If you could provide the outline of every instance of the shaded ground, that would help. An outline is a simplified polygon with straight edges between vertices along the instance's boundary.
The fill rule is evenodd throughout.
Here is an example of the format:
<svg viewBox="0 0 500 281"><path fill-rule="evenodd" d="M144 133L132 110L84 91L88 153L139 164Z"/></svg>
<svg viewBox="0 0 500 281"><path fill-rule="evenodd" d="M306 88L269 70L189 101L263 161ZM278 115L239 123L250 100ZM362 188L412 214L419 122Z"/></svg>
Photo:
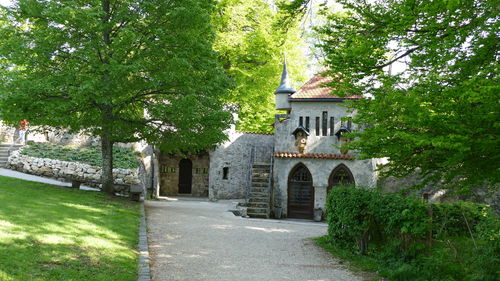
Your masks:
<svg viewBox="0 0 500 281"><path fill-rule="evenodd" d="M266 220L248 219L237 217L227 211L231 203L216 203L201 201L180 200L175 202L159 201L146 201L149 246L152 263L151 268L154 281L167 280L253 280L364 280L346 269L323 250L316 246L310 238L325 235L327 226L321 223Z"/></svg>

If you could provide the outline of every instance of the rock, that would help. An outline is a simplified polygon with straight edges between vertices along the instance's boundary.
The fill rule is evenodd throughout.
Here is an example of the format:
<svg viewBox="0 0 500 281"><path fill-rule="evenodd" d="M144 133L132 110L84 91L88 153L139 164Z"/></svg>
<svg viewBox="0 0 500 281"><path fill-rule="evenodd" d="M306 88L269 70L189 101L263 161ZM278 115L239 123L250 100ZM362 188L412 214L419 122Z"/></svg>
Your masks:
<svg viewBox="0 0 500 281"><path fill-rule="evenodd" d="M41 167L39 170L39 171L44 173L49 174L53 172L53 169L49 167Z"/></svg>

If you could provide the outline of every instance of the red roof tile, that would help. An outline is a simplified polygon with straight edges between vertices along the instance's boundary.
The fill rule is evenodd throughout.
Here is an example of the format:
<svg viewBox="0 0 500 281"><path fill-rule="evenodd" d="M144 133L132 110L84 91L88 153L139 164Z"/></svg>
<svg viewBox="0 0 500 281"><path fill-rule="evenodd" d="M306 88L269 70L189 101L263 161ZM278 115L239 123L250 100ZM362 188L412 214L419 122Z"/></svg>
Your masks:
<svg viewBox="0 0 500 281"><path fill-rule="evenodd" d="M342 98L335 95L331 95L331 93L334 89L327 87L324 85L332 81L332 77L325 77L320 74L317 74L308 81L296 92L290 96L291 100L296 99L337 99ZM362 97L358 95L351 95L353 96L343 97L344 99L358 99Z"/></svg>
<svg viewBox="0 0 500 281"><path fill-rule="evenodd" d="M240 131L236 131L236 132L245 134L249 134L264 135L274 135L274 133L260 132L254 132ZM275 124L273 123L271 126L272 126Z"/></svg>
<svg viewBox="0 0 500 281"><path fill-rule="evenodd" d="M327 153L319 154L310 153L306 154L297 153L281 152L276 152L278 153L274 153L274 157L283 158L304 158L325 159L346 160L354 160L354 158L352 155L332 154L325 154Z"/></svg>

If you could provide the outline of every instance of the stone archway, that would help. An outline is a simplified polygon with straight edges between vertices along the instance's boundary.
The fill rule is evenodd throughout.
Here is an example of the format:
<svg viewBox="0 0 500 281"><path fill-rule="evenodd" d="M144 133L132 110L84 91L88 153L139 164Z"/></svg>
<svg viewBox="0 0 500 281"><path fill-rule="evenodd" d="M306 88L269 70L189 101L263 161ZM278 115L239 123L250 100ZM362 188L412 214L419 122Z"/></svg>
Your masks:
<svg viewBox="0 0 500 281"><path fill-rule="evenodd" d="M329 178L328 185L327 193L329 193L332 188L336 186L344 186L355 185L354 177L353 176L350 170L346 165L342 164L340 164L332 171Z"/></svg>
<svg viewBox="0 0 500 281"><path fill-rule="evenodd" d="M314 195L314 191L312 177L306 166L300 163L291 170L288 180L288 201L287 216L291 218L313 219Z"/></svg>

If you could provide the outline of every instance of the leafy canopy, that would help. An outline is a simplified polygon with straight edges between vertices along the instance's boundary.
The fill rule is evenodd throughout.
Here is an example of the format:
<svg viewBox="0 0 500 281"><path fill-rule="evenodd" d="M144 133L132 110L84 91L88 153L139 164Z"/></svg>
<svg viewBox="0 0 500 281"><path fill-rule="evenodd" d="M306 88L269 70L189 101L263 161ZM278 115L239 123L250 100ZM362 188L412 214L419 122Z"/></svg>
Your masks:
<svg viewBox="0 0 500 281"><path fill-rule="evenodd" d="M197 150L216 143L223 138L223 129L227 127L230 117L222 108L222 98L227 92L229 81L217 64L216 55L212 49L214 34L210 21L212 6L211 1L178 0L168 1L51 1L21 0L11 9L6 9L2 20L9 23L0 29L0 58L8 60L9 66L3 63L0 72L1 118L13 122L26 118L30 119L31 124L69 127L75 131L85 131L97 135L109 134L111 142L129 142L143 139L163 145L166 150Z"/></svg>
<svg viewBox="0 0 500 281"><path fill-rule="evenodd" d="M214 37L213 27L210 23L214 3L209 0L136 1L132 0L114 1L107 0L63 1L19 0L13 8L4 8L0 22L7 23L0 27L0 63L0 118L14 123L23 118L29 119L33 125L42 125L68 127L74 131L83 131L101 137L103 165L103 191L113 193L112 160L112 147L115 142L131 142L141 140L160 145L164 152L196 151L204 149L219 142L225 138L223 131L230 124L230 113L223 110L223 100L231 83L218 65L217 57L212 48Z"/></svg>
<svg viewBox="0 0 500 281"><path fill-rule="evenodd" d="M284 15L272 9L269 2L265 0L248 1L240 0L221 0L218 4L213 20L217 30L214 48L219 54L220 60L227 74L234 79L237 86L232 90L228 101L239 104L239 120L238 129L245 131L260 132L272 132L272 125L276 111L274 105L274 91L278 87L283 64L283 56L286 55L291 75L297 86L307 78L305 74L307 63L304 52L305 46L296 18L290 18L287 27L279 25Z"/></svg>
<svg viewBox="0 0 500 281"><path fill-rule="evenodd" d="M383 174L401 177L417 172L423 176L426 182L439 182L458 188L484 184L497 187L499 180L500 146L498 139L500 125L498 95L500 88L498 80L499 37L499 11L496 0L464 0L460 1L444 0L433 1L419 0L379 1L341 0L344 10L329 14L329 22L317 31L322 40L321 48L326 53L326 62L334 80L331 84L340 94L363 93L372 97L351 104L357 112L356 123L372 125L352 135L357 138L346 147L360 151L361 158L377 158L388 157L389 163L383 166ZM405 65L405 71L399 71L395 68L388 71L388 66L397 61Z"/></svg>

